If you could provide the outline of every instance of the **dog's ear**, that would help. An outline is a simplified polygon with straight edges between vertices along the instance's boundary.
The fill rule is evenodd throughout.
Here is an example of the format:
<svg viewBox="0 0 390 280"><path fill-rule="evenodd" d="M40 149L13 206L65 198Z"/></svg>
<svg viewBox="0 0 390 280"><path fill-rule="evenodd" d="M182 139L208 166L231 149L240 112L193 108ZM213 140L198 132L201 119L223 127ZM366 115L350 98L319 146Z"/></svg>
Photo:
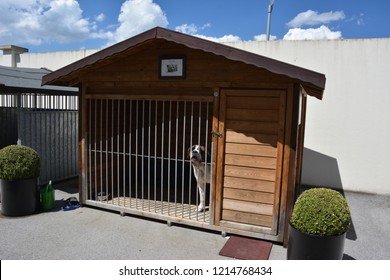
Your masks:
<svg viewBox="0 0 390 280"><path fill-rule="evenodd" d="M188 158L192 157L190 155L192 147L189 147L187 150L187 158Z"/></svg>

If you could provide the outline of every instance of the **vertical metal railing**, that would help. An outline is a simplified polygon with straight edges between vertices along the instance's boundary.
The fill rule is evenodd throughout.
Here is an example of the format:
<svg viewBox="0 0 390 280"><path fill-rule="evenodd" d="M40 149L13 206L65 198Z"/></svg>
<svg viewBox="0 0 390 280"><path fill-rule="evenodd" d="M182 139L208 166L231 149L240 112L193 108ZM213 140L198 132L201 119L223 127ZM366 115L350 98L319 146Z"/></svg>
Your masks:
<svg viewBox="0 0 390 280"><path fill-rule="evenodd" d="M76 176L78 172L77 163L78 123L78 94L69 92L63 93L59 92L39 93L20 93L0 93L0 148L10 145L19 143L31 147L37 151L40 157L41 163L41 172L38 181L39 184L45 184L50 180L61 180Z"/></svg>
<svg viewBox="0 0 390 280"><path fill-rule="evenodd" d="M205 160L210 167L212 160L212 148L210 135L212 111L212 102L189 100L149 100L87 99L88 133L87 154L87 181L86 185L87 199L95 200L112 205L160 215L192 220L207 223L211 221L210 213L211 197L210 193L213 188L207 183L204 187L207 207L205 211L198 212L197 207L200 202L200 195L187 152L188 148L195 144L204 146L208 152ZM211 177L212 173L205 176Z"/></svg>

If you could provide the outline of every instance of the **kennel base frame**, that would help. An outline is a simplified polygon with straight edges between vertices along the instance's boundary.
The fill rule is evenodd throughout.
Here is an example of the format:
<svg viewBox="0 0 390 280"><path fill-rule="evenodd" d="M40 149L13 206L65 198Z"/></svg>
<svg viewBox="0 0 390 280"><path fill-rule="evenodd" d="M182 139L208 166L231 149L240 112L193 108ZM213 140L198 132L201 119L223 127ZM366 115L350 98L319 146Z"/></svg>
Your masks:
<svg viewBox="0 0 390 280"><path fill-rule="evenodd" d="M118 212L122 216L128 215L135 216L140 218L144 218L157 220L162 221L166 221L168 225L176 224L181 225L193 227L203 230L208 230L221 233L221 235L232 234L254 238L263 239L276 242L282 242L283 240L280 235L275 236L268 233L266 228L259 227L237 228L233 228L228 226L220 225L216 225L201 221L192 220L179 217L164 215L157 213L139 210L121 206L113 204L106 203L93 200L86 200L83 205L87 206L94 207L110 211Z"/></svg>

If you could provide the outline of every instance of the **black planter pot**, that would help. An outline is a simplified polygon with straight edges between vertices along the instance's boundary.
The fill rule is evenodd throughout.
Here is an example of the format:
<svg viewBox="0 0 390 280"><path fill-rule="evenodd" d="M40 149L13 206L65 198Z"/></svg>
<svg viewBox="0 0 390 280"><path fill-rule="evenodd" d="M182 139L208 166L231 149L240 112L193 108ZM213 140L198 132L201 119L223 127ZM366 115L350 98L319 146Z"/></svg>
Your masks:
<svg viewBox="0 0 390 280"><path fill-rule="evenodd" d="M35 213L39 208L40 203L39 194L39 190L37 186L37 179L27 179L25 180L20 180L12 181L0 180L1 194L1 211L3 215L8 216L20 216L29 215Z"/></svg>
<svg viewBox="0 0 390 280"><path fill-rule="evenodd" d="M290 225L290 229L288 245L287 252L287 259L290 260L341 260L343 256L346 233L336 236L322 236L314 235L299 231Z"/></svg>

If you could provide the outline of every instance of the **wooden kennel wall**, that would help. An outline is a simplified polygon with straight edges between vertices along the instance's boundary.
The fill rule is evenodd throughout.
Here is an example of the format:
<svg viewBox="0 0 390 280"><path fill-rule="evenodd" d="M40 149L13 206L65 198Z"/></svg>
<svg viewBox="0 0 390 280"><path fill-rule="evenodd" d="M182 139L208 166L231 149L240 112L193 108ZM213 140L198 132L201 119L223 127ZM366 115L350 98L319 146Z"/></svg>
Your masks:
<svg viewBox="0 0 390 280"><path fill-rule="evenodd" d="M307 95L322 99L325 82L324 75L251 53L161 28L154 28L47 75L43 79L44 84L79 86L81 94L80 134L80 200L85 204L231 233L285 242L287 225L295 198L295 190L300 184ZM157 190L152 187L167 179L193 182L188 159L183 156L190 144L199 143L208 147L212 169L212 181L208 188L208 209L200 214L203 218L184 217L184 213L171 215L156 209L158 202L169 203L163 187ZM197 202L191 201L198 194L193 194L191 199L174 199L176 209L195 206ZM168 70L161 67L164 58L181 60L183 64ZM156 173L156 170L163 169L167 158L178 166L174 173ZM127 187L137 182L128 177L141 175L144 181L142 188L136 190L144 195L134 195L136 188ZM183 66L180 77L163 76L161 71L174 71ZM114 198L119 200L123 197L136 200L136 206L124 203L113 203ZM174 194L187 192L183 183ZM191 124L189 120L194 116L202 125ZM145 190L145 185L151 185L155 194ZM172 124L171 130L163 130L167 122ZM140 150L135 147L136 143L145 146ZM151 178L161 176L165 178L159 181ZM134 159L140 157L145 160L141 163ZM143 204L142 208L137 203L138 197ZM106 186L118 186L117 191ZM167 107L172 114L167 117ZM138 163L138 172L133 168ZM199 106L204 109L196 111Z"/></svg>

